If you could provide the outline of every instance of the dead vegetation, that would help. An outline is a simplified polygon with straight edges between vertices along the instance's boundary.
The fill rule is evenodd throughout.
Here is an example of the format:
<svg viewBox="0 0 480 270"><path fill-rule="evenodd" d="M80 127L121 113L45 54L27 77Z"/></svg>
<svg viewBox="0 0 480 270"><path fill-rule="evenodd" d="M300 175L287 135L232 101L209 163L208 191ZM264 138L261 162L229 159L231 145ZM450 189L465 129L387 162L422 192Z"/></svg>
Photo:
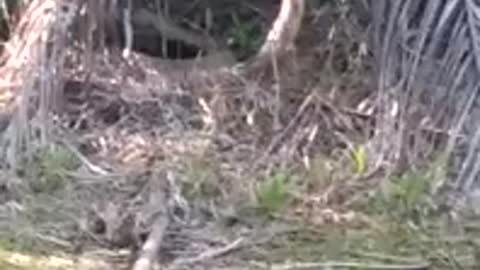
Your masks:
<svg viewBox="0 0 480 270"><path fill-rule="evenodd" d="M168 7L149 8L129 5L119 13L112 1L74 1L34 0L29 4L4 48L0 67L2 102L2 157L0 227L13 246L49 253L59 249L86 258L99 258L119 267L130 267L135 270L150 269L155 262L171 269L269 269L270 258L262 253L278 237L298 233L316 233L321 226L363 226L371 221L352 207L365 200L370 192L378 187L382 171L370 165L369 155L362 146L370 135L374 119L366 100L374 92L364 29L355 28L348 7L324 4L314 8L307 1L283 0L280 6L268 6L264 12L279 11L258 51L245 61L236 61L232 53L210 36L180 28L163 13ZM178 39L202 49L198 59L164 59L135 51L133 31L150 28L172 39ZM388 269L427 269L428 263L421 261L366 266L361 263L285 263L275 259L275 269L290 269L322 267ZM119 27L110 18L131 17ZM124 48L111 40L123 39ZM129 250L129 255L118 255L123 248Z"/></svg>

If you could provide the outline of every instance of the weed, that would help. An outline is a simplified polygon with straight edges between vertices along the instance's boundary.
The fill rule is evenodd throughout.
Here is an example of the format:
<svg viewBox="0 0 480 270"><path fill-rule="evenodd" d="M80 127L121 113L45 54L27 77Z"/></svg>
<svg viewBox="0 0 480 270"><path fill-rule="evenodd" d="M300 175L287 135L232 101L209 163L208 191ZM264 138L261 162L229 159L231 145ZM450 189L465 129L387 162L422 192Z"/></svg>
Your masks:
<svg viewBox="0 0 480 270"><path fill-rule="evenodd" d="M65 181L68 177L68 172L79 166L79 162L75 156L70 151L63 147L58 145L54 145L39 151L34 161L27 165L25 169L26 174L30 180L30 186L35 193L51 193L63 188L65 184Z"/></svg>
<svg viewBox="0 0 480 270"><path fill-rule="evenodd" d="M228 34L230 46L239 51L238 57L240 61L246 58L253 52L262 44L262 40L260 31L256 28L259 28L253 23L240 22L240 20L235 16L233 16L234 26L229 32Z"/></svg>
<svg viewBox="0 0 480 270"><path fill-rule="evenodd" d="M260 183L256 191L257 202L259 210L267 214L273 214L283 209L286 205L288 201L289 197L289 185L291 180L289 175L285 173L277 172L273 176L269 177L262 183Z"/></svg>
<svg viewBox="0 0 480 270"><path fill-rule="evenodd" d="M375 193L371 201L370 209L402 218L408 217L418 219L433 214L434 208L432 197L439 185L446 176L446 160L441 156L433 161L427 166L422 169L408 171L399 176L394 176L385 180L386 184L384 189Z"/></svg>
<svg viewBox="0 0 480 270"><path fill-rule="evenodd" d="M6 251L10 251L14 250L16 246L14 237L10 234L0 234L0 250Z"/></svg>
<svg viewBox="0 0 480 270"><path fill-rule="evenodd" d="M365 149L362 145L360 145L353 148L351 153L353 168L353 173L358 174L362 174L366 172L367 164L367 155Z"/></svg>

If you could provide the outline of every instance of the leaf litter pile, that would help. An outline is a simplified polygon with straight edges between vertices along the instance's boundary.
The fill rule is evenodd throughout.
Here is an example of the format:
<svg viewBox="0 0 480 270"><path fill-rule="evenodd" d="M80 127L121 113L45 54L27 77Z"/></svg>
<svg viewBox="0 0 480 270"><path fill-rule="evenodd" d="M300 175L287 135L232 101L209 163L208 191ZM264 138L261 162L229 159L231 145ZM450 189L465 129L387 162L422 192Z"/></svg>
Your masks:
<svg viewBox="0 0 480 270"><path fill-rule="evenodd" d="M307 9L302 1L284 1L268 37L274 37L285 16L289 25L302 24L298 32L276 38L288 49L278 49L266 40L256 54L241 62L220 65L204 62L165 61L134 51L125 56L119 48L98 49L69 42L66 26L75 20L80 4L51 0L30 2L3 52L1 62L2 114L0 119L4 128L1 143L4 167L0 176L0 265L5 269L145 269L158 264L167 269L475 269L478 251L474 219L464 227L453 217L445 218L438 214L440 207L431 201L428 195L430 180L442 172L441 165L434 163L421 171L409 172L386 180L381 170L371 169L368 150L364 147L374 126L374 116L367 102L375 89L365 29L361 28L348 4L324 4ZM15 252L36 254L27 257ZM76 257L70 261L59 257ZM289 44L294 39L294 50Z"/></svg>

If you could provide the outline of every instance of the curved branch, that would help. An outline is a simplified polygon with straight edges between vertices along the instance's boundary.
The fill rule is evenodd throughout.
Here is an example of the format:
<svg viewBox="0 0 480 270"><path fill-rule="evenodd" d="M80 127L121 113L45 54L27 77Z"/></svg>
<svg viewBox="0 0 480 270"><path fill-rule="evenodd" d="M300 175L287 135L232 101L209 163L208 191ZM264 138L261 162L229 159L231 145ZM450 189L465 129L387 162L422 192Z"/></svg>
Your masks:
<svg viewBox="0 0 480 270"><path fill-rule="evenodd" d="M276 54L280 52L286 51L291 48L292 48L301 26L305 10L305 0L282 0L280 11L271 28L264 43L259 51L257 57L261 57L269 55L273 53Z"/></svg>
<svg viewBox="0 0 480 270"><path fill-rule="evenodd" d="M178 26L174 23L169 21L165 16L160 13L153 13L145 8L141 8L132 13L132 23L141 26L151 26L160 33L164 36L170 39L177 39L206 50L213 49L218 47L215 41L208 36L200 35Z"/></svg>

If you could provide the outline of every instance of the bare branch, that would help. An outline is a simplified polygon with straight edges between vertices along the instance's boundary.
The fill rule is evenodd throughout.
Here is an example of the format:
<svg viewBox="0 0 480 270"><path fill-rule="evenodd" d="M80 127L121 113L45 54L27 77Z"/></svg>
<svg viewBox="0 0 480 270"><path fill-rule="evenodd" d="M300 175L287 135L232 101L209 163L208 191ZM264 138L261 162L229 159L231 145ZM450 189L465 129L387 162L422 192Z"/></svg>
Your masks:
<svg viewBox="0 0 480 270"><path fill-rule="evenodd" d="M287 50L292 47L300 29L305 11L305 0L283 0L282 2L280 11L269 32L266 39L259 52L258 56L260 57Z"/></svg>

